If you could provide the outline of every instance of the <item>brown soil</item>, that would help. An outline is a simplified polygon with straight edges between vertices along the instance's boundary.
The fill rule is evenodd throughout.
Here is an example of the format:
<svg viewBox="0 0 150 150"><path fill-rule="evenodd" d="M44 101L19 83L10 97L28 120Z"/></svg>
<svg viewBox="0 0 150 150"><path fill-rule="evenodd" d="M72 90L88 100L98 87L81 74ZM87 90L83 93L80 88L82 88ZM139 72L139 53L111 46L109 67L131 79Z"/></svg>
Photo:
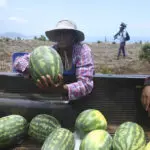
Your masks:
<svg viewBox="0 0 150 150"><path fill-rule="evenodd" d="M150 74L150 66L149 62L139 60L139 55L141 48L142 44L127 44L126 47L127 53L128 55L125 59L121 56L119 60L117 60L117 54L119 45L118 44L104 43L90 43L89 46L91 47L94 58L96 71L98 73L105 73L124 74ZM7 40L9 41L4 40L0 40L0 71L2 72L6 71L7 72L11 71L11 56L13 52L30 52L36 47L42 45L52 45L52 43L48 41L30 40Z"/></svg>

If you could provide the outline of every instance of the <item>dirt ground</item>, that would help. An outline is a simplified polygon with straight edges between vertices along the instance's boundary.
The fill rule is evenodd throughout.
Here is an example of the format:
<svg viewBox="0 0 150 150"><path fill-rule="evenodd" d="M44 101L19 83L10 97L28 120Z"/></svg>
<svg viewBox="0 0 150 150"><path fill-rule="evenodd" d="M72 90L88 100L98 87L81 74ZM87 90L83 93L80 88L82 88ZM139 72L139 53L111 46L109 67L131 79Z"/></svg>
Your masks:
<svg viewBox="0 0 150 150"><path fill-rule="evenodd" d="M107 73L120 74L150 74L150 63L148 62L139 60L139 53L141 49L142 44L128 44L126 45L127 57L123 59L122 55L118 61L117 59L117 54L119 46L118 44L106 43L89 43L90 48L91 47L94 58L95 66L96 73L104 73L109 74ZM11 56L13 52L30 52L36 47L42 45L52 45L52 43L48 41L28 40L10 40L6 41L2 40L0 42L0 71L3 72L7 72L11 71Z"/></svg>
<svg viewBox="0 0 150 150"><path fill-rule="evenodd" d="M126 45L126 49L127 57L125 58L122 57L124 56L120 56L120 58L118 61L117 56L119 45L120 44L99 43L101 44L94 43L96 44L91 44L91 47L93 52L95 63L96 68L96 72L108 73L123 74L150 74L150 63L145 61L141 61L139 58L139 52L140 54L142 44L128 44Z"/></svg>

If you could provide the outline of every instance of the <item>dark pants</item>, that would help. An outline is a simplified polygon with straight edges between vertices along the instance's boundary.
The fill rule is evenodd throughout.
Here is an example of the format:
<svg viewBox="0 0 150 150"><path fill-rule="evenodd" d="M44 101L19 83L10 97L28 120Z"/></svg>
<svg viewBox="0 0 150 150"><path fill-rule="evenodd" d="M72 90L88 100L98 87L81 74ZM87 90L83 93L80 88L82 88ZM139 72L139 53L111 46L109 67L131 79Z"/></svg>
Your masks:
<svg viewBox="0 0 150 150"><path fill-rule="evenodd" d="M121 42L123 43L120 43L120 46L118 52L118 58L120 56L121 52L122 51L124 58L126 56L125 51L125 42Z"/></svg>

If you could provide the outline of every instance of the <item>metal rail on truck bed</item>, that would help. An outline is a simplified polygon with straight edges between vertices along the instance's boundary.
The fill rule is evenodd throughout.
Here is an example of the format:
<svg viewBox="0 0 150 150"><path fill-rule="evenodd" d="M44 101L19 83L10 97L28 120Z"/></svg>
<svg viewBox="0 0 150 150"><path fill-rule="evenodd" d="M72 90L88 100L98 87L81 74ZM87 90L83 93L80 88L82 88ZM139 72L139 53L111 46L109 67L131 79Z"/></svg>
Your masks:
<svg viewBox="0 0 150 150"><path fill-rule="evenodd" d="M75 120L78 114L85 109L92 108L100 110L104 114L107 119L109 125L108 128L109 132L113 134L116 129L118 125L126 121L133 121L139 123L144 129L146 133L148 139L150 140L150 119L147 114L142 107L140 99L141 97L141 92L143 85L144 80L147 75L110 75L96 74L94 78L94 88L91 94L79 100L75 100L70 102L64 101L61 98L61 90L52 89L49 91L42 91L35 86L33 82L29 79L25 79L18 74L14 73L0 73L0 115L3 116L8 115L13 113L22 115L30 121L35 115L41 113L45 113L50 114L55 117L61 122L62 126L69 129L73 131L74 127ZM14 148L18 150L24 147L25 150L33 150L40 149L40 145L34 144L29 140L16 148ZM65 82L71 82L75 77L65 76Z"/></svg>

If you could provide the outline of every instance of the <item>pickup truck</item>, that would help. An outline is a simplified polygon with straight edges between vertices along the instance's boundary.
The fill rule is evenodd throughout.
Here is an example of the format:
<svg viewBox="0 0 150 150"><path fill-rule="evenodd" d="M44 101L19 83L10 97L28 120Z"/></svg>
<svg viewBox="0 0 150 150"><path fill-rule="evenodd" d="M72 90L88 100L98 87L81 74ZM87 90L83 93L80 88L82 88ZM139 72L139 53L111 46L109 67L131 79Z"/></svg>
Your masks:
<svg viewBox="0 0 150 150"><path fill-rule="evenodd" d="M36 115L41 113L45 113L50 114L55 117L61 122L62 126L69 129L74 132L74 126L75 120L78 114L82 111L86 109L91 108L97 109L101 111L107 119L108 123L108 129L109 133L113 134L118 126L122 123L126 121L131 121L136 122L142 126L145 131L148 142L150 139L150 119L141 104L140 98L144 80L148 75L131 75L99 74L95 74L94 79L94 88L91 94L78 100L70 101L66 101L61 98L61 91L53 89L46 91L42 91L36 87L34 83L30 79L26 79L18 73L14 73L0 72L0 113L1 117L6 115L13 114L19 114L25 117L29 121ZM13 148L13 150L40 150L41 145L30 139L27 139L22 143ZM65 82L67 83L72 82L76 78L69 76L65 76Z"/></svg>

